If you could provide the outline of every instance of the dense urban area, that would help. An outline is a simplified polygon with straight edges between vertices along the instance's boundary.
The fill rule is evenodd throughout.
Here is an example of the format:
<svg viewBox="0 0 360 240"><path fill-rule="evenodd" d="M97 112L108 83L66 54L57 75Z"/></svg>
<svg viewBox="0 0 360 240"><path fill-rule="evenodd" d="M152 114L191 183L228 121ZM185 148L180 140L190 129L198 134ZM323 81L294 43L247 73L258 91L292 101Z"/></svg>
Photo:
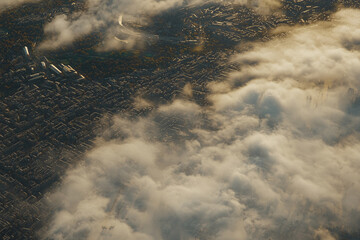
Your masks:
<svg viewBox="0 0 360 240"><path fill-rule="evenodd" d="M167 12L153 18L154 24L147 27L146 31L160 37L157 43L150 44L141 50L121 50L108 53L99 53L93 50L101 37L101 33L95 33L76 42L73 46L50 52L43 52L36 49L36 44L43 39L43 25L51 20L57 14L80 10L84 7L83 1L45 1L7 10L0 15L0 151L0 236L4 239L36 239L36 232L51 211L42 211L46 207L42 200L45 194L60 180L66 169L77 163L87 149L91 147L100 131L111 123L111 116L121 112L130 117L148 113L153 106L135 107L133 103L136 98L141 97L152 102L165 103L177 97L186 97L182 90L186 84L192 84L192 96L200 105L206 105L206 86L209 82L218 80L230 70L239 66L226 64L227 58L235 52L247 50L235 47L250 40L267 41L273 37L270 30L282 24L304 24L320 20L328 20L330 12L340 4L358 7L356 1L319 1L285 0L281 12L263 17L245 7L229 5L209 4L205 6L171 10L178 11L174 19L174 14ZM162 119L161 124L177 127L175 119Z"/></svg>

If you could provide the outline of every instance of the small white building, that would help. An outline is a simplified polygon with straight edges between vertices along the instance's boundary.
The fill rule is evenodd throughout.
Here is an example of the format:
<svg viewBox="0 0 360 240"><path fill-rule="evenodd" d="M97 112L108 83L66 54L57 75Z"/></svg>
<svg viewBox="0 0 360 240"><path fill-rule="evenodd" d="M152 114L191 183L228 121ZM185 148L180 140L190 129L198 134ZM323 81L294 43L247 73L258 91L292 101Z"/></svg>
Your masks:
<svg viewBox="0 0 360 240"><path fill-rule="evenodd" d="M23 51L26 58L29 59L30 57L29 51L27 46L24 46Z"/></svg>
<svg viewBox="0 0 360 240"><path fill-rule="evenodd" d="M50 64L50 68L52 71L58 75L62 74L62 70L61 72L54 64Z"/></svg>

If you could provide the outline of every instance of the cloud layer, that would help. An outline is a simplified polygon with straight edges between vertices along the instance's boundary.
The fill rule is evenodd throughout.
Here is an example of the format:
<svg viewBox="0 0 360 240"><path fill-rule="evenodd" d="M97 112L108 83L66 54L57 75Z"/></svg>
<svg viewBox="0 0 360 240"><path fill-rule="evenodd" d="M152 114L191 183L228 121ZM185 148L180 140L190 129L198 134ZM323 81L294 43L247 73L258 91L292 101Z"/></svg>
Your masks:
<svg viewBox="0 0 360 240"><path fill-rule="evenodd" d="M131 48L135 46L140 46L147 41L155 41L156 36L151 36L138 30L135 26L143 26L147 24L150 16L172 8L191 5L202 4L209 2L216 2L242 4L256 9L263 13L280 6L280 0L268 0L264 1L250 0L186 0L179 0L87 0L87 11L79 13L74 13L68 16L64 15L59 15L51 22L45 26L45 33L48 37L40 46L41 49L55 49L60 47L69 45L74 41L95 31L102 31L105 36L103 44L98 50L110 50L124 48ZM119 25L118 22L120 16L128 26Z"/></svg>
<svg viewBox="0 0 360 240"><path fill-rule="evenodd" d="M228 78L208 86L213 90L209 97L213 104L210 108L200 107L191 101L191 93L188 100L176 100L171 104L159 107L149 116L132 121L119 116L114 118L114 124L105 132L95 148L87 154L85 162L69 171L62 184L49 198L55 210L54 216L46 231L45 239L142 239L146 240L209 239L233 240L238 239L318 239L323 240L336 239L339 232L353 234L359 231L358 224L360 220L360 137L358 132L360 127L359 84L360 71L359 32L360 11L350 9L339 11L331 22L294 29L287 37L254 46L253 50L234 57L233 61L241 62L241 69L230 74Z"/></svg>

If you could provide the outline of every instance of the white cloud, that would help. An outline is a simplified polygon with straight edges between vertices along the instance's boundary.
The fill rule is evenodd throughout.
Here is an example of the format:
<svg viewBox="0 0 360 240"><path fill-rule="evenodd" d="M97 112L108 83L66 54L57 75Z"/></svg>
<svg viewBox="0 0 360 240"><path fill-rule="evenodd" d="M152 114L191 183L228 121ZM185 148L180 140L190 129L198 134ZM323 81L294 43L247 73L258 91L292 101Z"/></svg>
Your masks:
<svg viewBox="0 0 360 240"><path fill-rule="evenodd" d="M161 106L147 117L132 121L116 116L113 126L106 131L96 147L88 153L85 162L69 172L62 185L49 198L56 210L45 236L51 239L151 239L157 240L204 239L336 239L336 230L340 229L351 234L359 230L360 208L358 203L360 198L360 136L357 132L360 128L359 106L356 100L359 89L360 66L358 44L360 33L357 29L360 16L360 11L346 9L336 14L333 21L312 26L295 28L288 37L256 45L253 50L233 58L241 63L241 69L221 83L222 91L211 93L212 108L204 108L186 100L177 100L167 106ZM212 89L216 89L216 84L212 84Z"/></svg>

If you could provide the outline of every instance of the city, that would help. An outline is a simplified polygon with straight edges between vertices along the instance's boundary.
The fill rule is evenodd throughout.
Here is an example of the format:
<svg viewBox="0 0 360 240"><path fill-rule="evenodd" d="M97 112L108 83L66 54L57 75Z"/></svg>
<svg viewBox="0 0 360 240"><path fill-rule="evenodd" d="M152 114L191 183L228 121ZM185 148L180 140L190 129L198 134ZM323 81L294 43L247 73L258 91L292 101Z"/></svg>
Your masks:
<svg viewBox="0 0 360 240"><path fill-rule="evenodd" d="M11 11L23 14L20 8L3 13L3 18L10 24L3 23L0 27L0 42L4 46L1 50L0 100L0 203L0 235L5 239L37 239L36 232L51 215L51 211L43 200L47 193L57 186L68 169L76 165L86 152L92 148L98 135L111 124L112 116L121 113L130 118L145 116L160 104L166 104L177 98L191 98L202 107L210 104L207 98L209 83L226 77L230 71L239 69L238 63L229 63L229 59L232 55L248 50L245 43L255 41L266 42L278 36L271 31L281 25L306 25L314 22L328 20L335 6L326 1L297 1L285 0L281 13L266 16L261 16L252 10L242 6L211 4L199 7L177 9L176 16L170 11L154 17L154 24L146 27L146 31L159 37L156 43L150 43L144 50L111 52L102 55L96 52L93 56L89 56L100 41L97 37L102 33L96 33L88 38L81 39L73 45L60 51L48 52L37 51L35 43L43 37L32 34L36 29L40 29L42 24L49 21L57 14L80 10L84 8L82 1L75 5L73 1L54 1L50 3L57 6L39 14L33 13L11 20ZM162 119L161 124L168 128L181 128L176 119ZM145 99L154 104L137 107L135 103L137 98ZM359 2L343 0L341 4L358 8ZM191 94L186 95L183 90L187 83L191 85ZM24 11L33 5L24 6Z"/></svg>

